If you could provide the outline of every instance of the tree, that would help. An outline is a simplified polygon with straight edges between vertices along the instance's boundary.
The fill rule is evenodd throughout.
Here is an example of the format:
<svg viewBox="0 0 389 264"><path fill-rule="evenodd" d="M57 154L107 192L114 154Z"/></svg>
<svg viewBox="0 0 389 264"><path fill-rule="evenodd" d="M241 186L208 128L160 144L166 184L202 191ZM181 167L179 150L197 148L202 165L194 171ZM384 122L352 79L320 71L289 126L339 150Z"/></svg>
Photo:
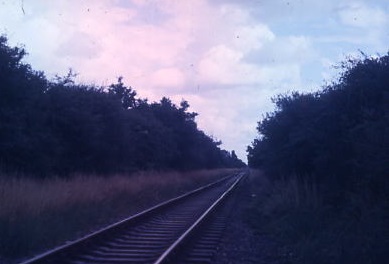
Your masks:
<svg viewBox="0 0 389 264"><path fill-rule="evenodd" d="M64 77L58 76L52 81L48 81L43 73L32 70L30 65L21 62L26 53L24 49L8 47L6 37L2 36L0 42L0 169L4 171L25 173L38 177L48 177L53 174L65 176L74 173L91 173L104 174L152 169L177 169L181 170L233 166L236 157L225 160L217 142L197 128L195 119L197 113L189 112L189 103L184 100L177 107L169 98L164 97L158 102L149 103L146 99L139 99L135 90L123 84L123 78L119 77L117 83L104 87L77 84L74 77L77 75L71 70Z"/></svg>
<svg viewBox="0 0 389 264"><path fill-rule="evenodd" d="M137 99L135 98L137 94L131 87L126 87L123 82L123 77L119 77L117 83L115 84L111 84L108 89L109 93L113 95L119 99L124 109L128 109L133 108L137 106Z"/></svg>
<svg viewBox="0 0 389 264"><path fill-rule="evenodd" d="M295 174L302 179L315 181L334 193L339 194L344 194L346 190L351 191L360 190L369 185L373 194L383 196L389 192L389 179L386 175L389 168L389 158L388 154L389 144L388 136L389 126L389 54L378 58L365 58L361 60L350 60L341 65L344 70L338 82L325 87L320 92L304 94L294 93L290 95L281 95L275 98L276 109L257 124L258 136L248 148L249 166L262 168L274 178L289 177Z"/></svg>

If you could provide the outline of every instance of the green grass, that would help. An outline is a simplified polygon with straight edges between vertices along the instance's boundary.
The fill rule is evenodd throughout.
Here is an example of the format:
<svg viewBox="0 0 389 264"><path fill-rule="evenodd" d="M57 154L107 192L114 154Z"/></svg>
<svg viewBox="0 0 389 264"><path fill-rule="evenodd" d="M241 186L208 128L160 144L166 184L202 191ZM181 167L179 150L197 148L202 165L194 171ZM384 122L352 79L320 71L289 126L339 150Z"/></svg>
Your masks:
<svg viewBox="0 0 389 264"><path fill-rule="evenodd" d="M299 182L293 178L286 181L271 182L264 175L257 171L251 171L252 185L258 186L257 193L252 201L251 207L252 211L248 212L248 220L258 236L270 236L273 240L277 241L288 257L280 256L286 263L313 263L322 264L339 263L352 264L385 263L389 257L389 205L387 201L373 201L359 193L347 193L345 204L335 206L325 202L317 186Z"/></svg>
<svg viewBox="0 0 389 264"><path fill-rule="evenodd" d="M131 175L114 175L107 177L103 177L91 175L76 175L66 180L61 178L41 180L34 180L23 177L14 178L0 177L0 263L16 263L22 259L58 245L62 244L68 240L73 240L92 231L119 220L157 203L185 192L234 172L233 170L206 170L181 173L177 172L141 172Z"/></svg>

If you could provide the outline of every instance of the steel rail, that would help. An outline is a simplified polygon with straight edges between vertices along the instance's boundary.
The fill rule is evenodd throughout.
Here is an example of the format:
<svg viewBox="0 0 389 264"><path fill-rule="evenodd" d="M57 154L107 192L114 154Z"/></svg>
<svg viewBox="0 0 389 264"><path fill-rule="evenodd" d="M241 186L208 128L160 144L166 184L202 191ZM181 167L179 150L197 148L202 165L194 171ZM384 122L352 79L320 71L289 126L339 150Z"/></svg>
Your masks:
<svg viewBox="0 0 389 264"><path fill-rule="evenodd" d="M21 263L23 264L44 263L52 263L52 261L62 255L66 257L68 255L77 255L79 251L88 250L91 245L93 246L103 241L108 238L112 240L112 233L116 234L120 234L120 232L127 232L125 229L142 222L144 220L152 217L152 215L156 214L176 205L192 196L195 196L207 190L217 186L225 181L229 181L230 178L236 177L237 180L234 181L233 185L218 198L206 212L201 215L190 228L183 233L174 243L165 250L155 263L162 263L184 240L206 216L223 198L239 181L244 173L225 177L215 182L206 185L195 190L156 205L135 215L108 226L99 230L74 241L55 248Z"/></svg>
<svg viewBox="0 0 389 264"><path fill-rule="evenodd" d="M192 225L159 257L154 263L155 264L162 264L169 260L168 259L179 246L184 243L184 242L194 231L210 214L225 198L236 186L242 178L243 177L245 173L241 173L232 185L213 203Z"/></svg>

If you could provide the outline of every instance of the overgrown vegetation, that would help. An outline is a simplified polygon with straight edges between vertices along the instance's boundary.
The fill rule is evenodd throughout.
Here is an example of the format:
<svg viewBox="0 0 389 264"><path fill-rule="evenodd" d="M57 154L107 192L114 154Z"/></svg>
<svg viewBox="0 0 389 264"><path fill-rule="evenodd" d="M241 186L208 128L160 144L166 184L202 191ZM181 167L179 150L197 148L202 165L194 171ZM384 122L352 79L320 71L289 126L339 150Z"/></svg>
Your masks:
<svg viewBox="0 0 389 264"><path fill-rule="evenodd" d="M274 99L277 108L258 123L258 137L248 149L249 166L262 169L270 180L266 193L256 204L257 210L255 226L262 232L273 234L297 254L295 263L382 263L389 258L388 250L389 244L389 176L389 55L376 58L351 59L341 65L344 70L339 80L316 93L281 95Z"/></svg>
<svg viewBox="0 0 389 264"><path fill-rule="evenodd" d="M80 236L122 219L134 213L158 203L235 172L233 169L218 169L187 172L140 172L129 175L120 174L103 177L95 175L74 175L70 178L59 178L33 179L24 177L14 178L1 176L0 183L0 263L14 263L24 257L33 255L57 245L61 245L68 240L73 240Z"/></svg>
<svg viewBox="0 0 389 264"><path fill-rule="evenodd" d="M0 36L0 169L8 175L15 173L23 173L37 177L45 177L53 175L65 176L74 173L95 173L99 174L131 172L150 169L159 170L187 170L245 166L234 153L219 149L221 143L199 130L195 121L196 113L188 112L189 104L183 100L178 107L169 98L162 98L160 102L151 102L137 97L137 93L130 87L126 87L120 77L116 83L106 87L76 84L71 71L64 77L58 77L53 81L49 81L42 72L34 71L30 66L22 61L27 51L18 47L8 47L6 36Z"/></svg>
<svg viewBox="0 0 389 264"><path fill-rule="evenodd" d="M43 73L33 70L30 65L23 62L26 51L20 47L8 47L6 36L0 36L0 263L8 262L63 243L137 211L231 172L227 169L208 170L218 168L233 168L246 166L233 152L220 149L220 143L198 129L195 121L196 113L188 112L189 104L184 99L178 107L168 98L164 97L158 103L139 98L133 88L125 86L121 77L115 84L103 87L75 83L75 75L71 70L67 76L48 80Z"/></svg>

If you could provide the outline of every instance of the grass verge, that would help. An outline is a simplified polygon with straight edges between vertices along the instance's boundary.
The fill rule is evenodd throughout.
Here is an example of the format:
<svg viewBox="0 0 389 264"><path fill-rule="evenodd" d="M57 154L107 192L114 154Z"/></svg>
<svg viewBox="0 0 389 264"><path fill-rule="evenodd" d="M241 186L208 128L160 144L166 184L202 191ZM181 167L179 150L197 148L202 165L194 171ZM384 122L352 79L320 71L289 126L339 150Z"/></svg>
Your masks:
<svg viewBox="0 0 389 264"><path fill-rule="evenodd" d="M140 172L130 175L114 175L107 177L102 177L91 175L75 175L68 179L60 179L34 180L23 177L14 178L0 177L0 263L16 263L24 258L74 239L147 208L157 203L173 197L229 174L234 173L232 169L221 169L219 170L206 170L180 173L182 172Z"/></svg>
<svg viewBox="0 0 389 264"><path fill-rule="evenodd" d="M300 182L292 178L288 180L272 182L258 171L251 171L252 184L259 186L248 213L248 220L258 236L268 236L278 243L282 253L279 255L280 263L315 263L319 264L342 263L365 263L385 263L389 257L389 224L389 206L388 201L373 201L359 193L347 193L345 203L341 205L330 204L322 200L317 186Z"/></svg>

